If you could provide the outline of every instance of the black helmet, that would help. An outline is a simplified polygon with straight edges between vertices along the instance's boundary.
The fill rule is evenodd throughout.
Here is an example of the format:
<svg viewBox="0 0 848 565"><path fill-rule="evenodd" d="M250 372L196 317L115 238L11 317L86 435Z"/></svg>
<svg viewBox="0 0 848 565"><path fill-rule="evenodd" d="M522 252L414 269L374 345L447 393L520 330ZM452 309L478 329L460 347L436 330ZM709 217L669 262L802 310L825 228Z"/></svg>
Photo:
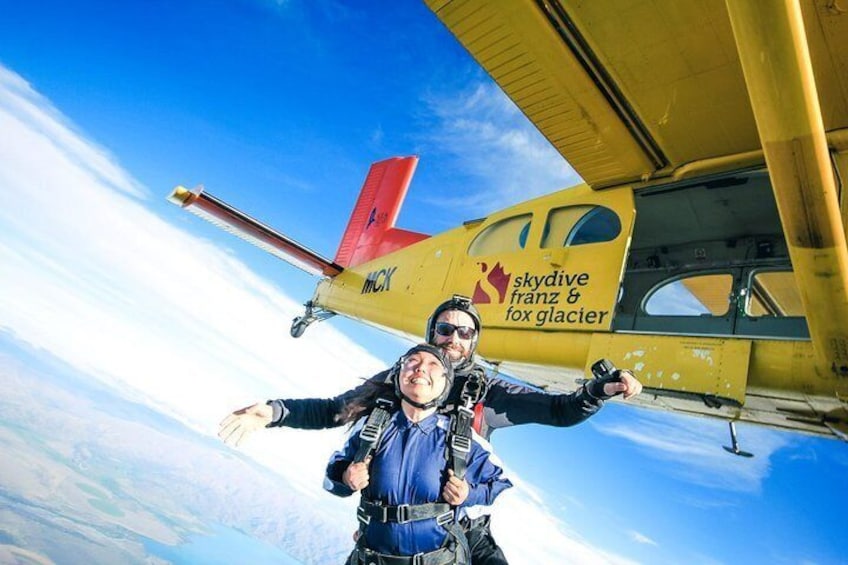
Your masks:
<svg viewBox="0 0 848 565"><path fill-rule="evenodd" d="M445 351L438 347L428 344L420 344L415 346L405 353L396 363L392 370L392 379L397 397L402 399L419 408L423 409L427 409L444 404L452 388L454 379L454 372L450 361ZM431 401L424 404L419 403L408 398L401 392L400 381L400 375L407 358L417 352L426 352L435 356L441 363L445 370L445 377L446 381L444 391L436 398Z"/></svg>
<svg viewBox="0 0 848 565"><path fill-rule="evenodd" d="M475 326L475 334L471 342L470 353L469 358L458 363L454 368L459 369L472 362L476 349L482 325L480 314L474 306L470 298L460 295L455 294L453 297L437 306L428 320L425 335L428 343L435 344L435 328L438 317L445 311L455 310L464 312L472 318Z"/></svg>

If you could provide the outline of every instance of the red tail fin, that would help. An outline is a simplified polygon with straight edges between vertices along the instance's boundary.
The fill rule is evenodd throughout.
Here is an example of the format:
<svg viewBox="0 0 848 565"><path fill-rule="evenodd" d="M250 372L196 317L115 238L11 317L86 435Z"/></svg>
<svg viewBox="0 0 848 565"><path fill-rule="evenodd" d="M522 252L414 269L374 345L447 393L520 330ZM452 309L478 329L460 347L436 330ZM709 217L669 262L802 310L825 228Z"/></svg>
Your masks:
<svg viewBox="0 0 848 565"><path fill-rule="evenodd" d="M335 263L344 267L353 267L430 237L426 235L393 227L418 162L418 157L395 157L373 164L362 188L335 258Z"/></svg>

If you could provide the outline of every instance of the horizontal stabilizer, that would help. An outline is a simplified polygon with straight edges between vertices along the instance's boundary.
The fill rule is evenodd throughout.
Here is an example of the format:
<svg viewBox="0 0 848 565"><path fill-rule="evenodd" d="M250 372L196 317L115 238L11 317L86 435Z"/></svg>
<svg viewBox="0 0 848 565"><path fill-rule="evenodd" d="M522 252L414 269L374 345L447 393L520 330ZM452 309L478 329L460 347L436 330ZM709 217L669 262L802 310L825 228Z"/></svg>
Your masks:
<svg viewBox="0 0 848 565"><path fill-rule="evenodd" d="M349 221L335 258L335 264L345 267L353 267L430 237L424 234L395 228L395 223L419 158L414 157L396 157L375 163L371 167Z"/></svg>
<svg viewBox="0 0 848 565"><path fill-rule="evenodd" d="M221 228L311 274L321 276L335 276L344 270L340 265L322 256L230 206L222 201L207 193L200 187L192 191L178 185L167 199L174 203Z"/></svg>

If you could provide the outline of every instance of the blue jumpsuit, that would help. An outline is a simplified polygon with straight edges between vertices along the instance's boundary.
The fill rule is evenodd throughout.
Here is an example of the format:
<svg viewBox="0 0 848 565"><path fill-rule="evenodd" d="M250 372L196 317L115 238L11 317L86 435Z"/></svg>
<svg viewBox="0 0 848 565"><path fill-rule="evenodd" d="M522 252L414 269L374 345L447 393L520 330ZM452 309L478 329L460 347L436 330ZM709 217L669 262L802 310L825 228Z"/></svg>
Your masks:
<svg viewBox="0 0 848 565"><path fill-rule="evenodd" d="M416 424L409 421L401 409L392 416L373 455L369 470L370 483L362 492L364 499L389 505L409 504L414 505L441 501L441 492L447 477L445 452L450 419L446 416L434 414ZM365 547L381 553L406 556L433 551L443 546L448 535L448 529L437 524L435 517L401 524L373 520L364 528ZM472 439L465 480L469 483L469 495L461 508L468 510L479 505L490 505L500 492L513 484L502 476L502 469L494 462L487 443L475 434ZM343 449L332 456L327 468L324 488L339 496L349 496L354 493L342 481L342 476L359 448L359 433L365 421L363 417L357 423Z"/></svg>

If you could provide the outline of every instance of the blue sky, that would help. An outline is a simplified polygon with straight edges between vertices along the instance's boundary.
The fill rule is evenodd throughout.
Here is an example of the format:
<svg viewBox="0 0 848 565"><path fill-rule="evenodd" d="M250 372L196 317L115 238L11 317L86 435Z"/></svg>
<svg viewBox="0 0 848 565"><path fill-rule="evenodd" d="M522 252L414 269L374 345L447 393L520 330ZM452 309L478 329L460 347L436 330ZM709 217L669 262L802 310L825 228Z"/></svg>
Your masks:
<svg viewBox="0 0 848 565"><path fill-rule="evenodd" d="M210 435L227 410L267 397L333 395L392 360L407 344L338 318L311 329L296 343L288 337L288 323L314 288L315 280L164 202L174 184L204 184L210 192L328 256L332 256L370 163L390 156L416 154L422 158L398 225L431 234L517 201L575 183L576 177L420 2L402 1L386 6L235 0L228 2L3 2L0 34L0 330L44 350ZM838 563L848 561L838 523L848 500L848 451L842 443L740 425L743 447L758 454L751 460L730 457L719 447L729 441L724 423L611 405L585 425L569 430L530 426L497 432L493 445L520 485L495 513L496 534L516 563L531 555L539 562L560 562L555 555L585 563ZM283 467L274 452L300 450L297 473L280 467L279 472L336 516L338 502L320 493L320 474L327 457L341 441L339 434L277 431L265 433L245 449L267 466Z"/></svg>

